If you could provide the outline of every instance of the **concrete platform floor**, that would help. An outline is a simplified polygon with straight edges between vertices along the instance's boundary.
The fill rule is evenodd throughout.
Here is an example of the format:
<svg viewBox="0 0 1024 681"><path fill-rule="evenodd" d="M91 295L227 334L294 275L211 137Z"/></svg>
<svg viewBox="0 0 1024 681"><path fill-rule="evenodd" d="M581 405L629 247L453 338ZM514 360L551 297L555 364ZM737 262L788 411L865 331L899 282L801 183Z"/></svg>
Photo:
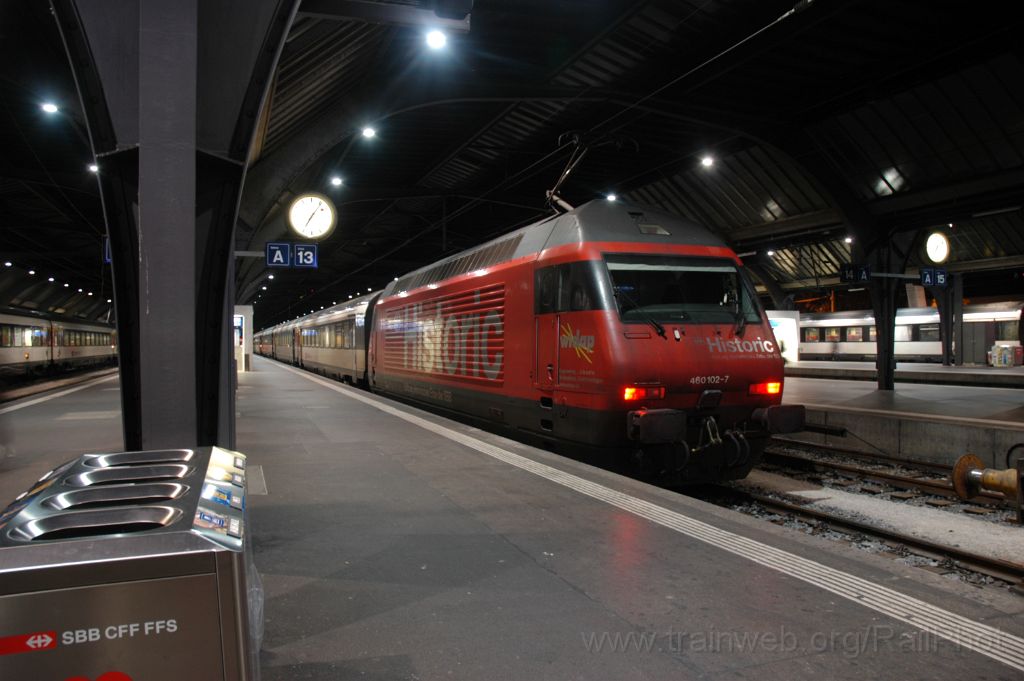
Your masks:
<svg viewBox="0 0 1024 681"><path fill-rule="evenodd" d="M369 679L796 679L1019 678L1024 669L1024 600L1003 590L975 589L877 556L862 554L405 407L259 358L252 373L241 374L237 408L238 447L263 474L269 494L249 497L255 555L267 594L262 678L266 681ZM0 497L10 499L52 466L85 451L117 450L120 446L116 383L105 381L0 413L10 454L0 460Z"/></svg>
<svg viewBox="0 0 1024 681"><path fill-rule="evenodd" d="M866 381L787 377L784 384L784 403L804 404L822 408L873 410L893 414L904 414L925 417L946 417L958 419L976 419L1024 429L1024 391L1009 388L920 384L897 384L894 391L879 391L873 382Z"/></svg>
<svg viewBox="0 0 1024 681"><path fill-rule="evenodd" d="M854 555L820 541L371 396L262 359L242 379L239 397L239 446L264 470L270 495L252 499L256 555L267 589L264 679L412 678L607 679L728 678L946 678L966 674L1017 679L1024 666L1024 600L1004 592L980 591L873 556ZM936 635L952 625L988 641L1001 639L1011 647L993 659Z"/></svg>
<svg viewBox="0 0 1024 681"><path fill-rule="evenodd" d="M927 383L937 385L954 385L988 387L1024 388L1024 366L996 367L977 365L955 366L945 366L936 363L914 362L898 362L895 372L895 382L900 383ZM833 361L803 361L786 363L785 372L786 377L820 378L867 381L876 381L877 374L874 362Z"/></svg>

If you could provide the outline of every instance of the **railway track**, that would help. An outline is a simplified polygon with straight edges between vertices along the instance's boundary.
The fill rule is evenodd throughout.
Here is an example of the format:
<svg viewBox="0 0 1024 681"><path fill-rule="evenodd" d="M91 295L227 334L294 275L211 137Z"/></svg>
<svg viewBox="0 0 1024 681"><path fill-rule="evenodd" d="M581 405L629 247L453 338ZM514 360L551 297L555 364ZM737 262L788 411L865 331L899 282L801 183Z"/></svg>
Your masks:
<svg viewBox="0 0 1024 681"><path fill-rule="evenodd" d="M722 487L731 498L753 503L778 513L796 517L838 531L871 537L898 551L902 548L914 554L944 562L949 561L953 567L982 574L1012 584L1018 592L1024 590L1024 564L1014 563L966 551L859 521L839 515L805 507L776 498L733 487Z"/></svg>
<svg viewBox="0 0 1024 681"><path fill-rule="evenodd" d="M858 458L895 465L899 465L903 468L923 468L934 474L927 477L915 477L883 470L822 459L807 455L793 453L776 446L769 446L764 453L763 461L786 469L814 473L833 474L887 485L893 488L959 500L949 479L951 467L938 464L926 464L920 467L917 462L910 463L883 456L862 455ZM996 493L985 492L966 503L994 507L1009 507L1012 503L1002 495ZM848 452L843 452L843 456L848 456Z"/></svg>

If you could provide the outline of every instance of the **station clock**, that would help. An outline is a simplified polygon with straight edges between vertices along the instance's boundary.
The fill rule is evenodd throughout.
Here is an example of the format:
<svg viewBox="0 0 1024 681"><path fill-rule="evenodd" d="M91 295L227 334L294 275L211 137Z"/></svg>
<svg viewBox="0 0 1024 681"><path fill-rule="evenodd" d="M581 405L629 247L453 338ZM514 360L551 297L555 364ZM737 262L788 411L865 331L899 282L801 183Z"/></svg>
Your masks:
<svg viewBox="0 0 1024 681"><path fill-rule="evenodd" d="M944 263L950 254L950 244L947 236L941 232L936 231L929 235L925 244L925 252L930 261L934 263Z"/></svg>
<svg viewBox="0 0 1024 681"><path fill-rule="evenodd" d="M310 239L321 239L329 235L334 228L337 220L336 210L330 199L324 195L313 193L306 193L297 197L291 204L288 211L288 221L291 228L302 237Z"/></svg>

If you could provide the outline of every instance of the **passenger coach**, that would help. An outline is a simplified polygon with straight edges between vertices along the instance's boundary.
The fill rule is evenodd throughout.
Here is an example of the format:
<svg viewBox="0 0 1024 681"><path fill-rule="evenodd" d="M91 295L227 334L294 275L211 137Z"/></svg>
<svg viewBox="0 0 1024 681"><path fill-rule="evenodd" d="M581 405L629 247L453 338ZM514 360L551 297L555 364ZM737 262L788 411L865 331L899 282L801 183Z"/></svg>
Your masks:
<svg viewBox="0 0 1024 681"><path fill-rule="evenodd" d="M64 370L74 368L112 364L116 358L116 335L113 326L25 310L0 309L0 374L7 377Z"/></svg>

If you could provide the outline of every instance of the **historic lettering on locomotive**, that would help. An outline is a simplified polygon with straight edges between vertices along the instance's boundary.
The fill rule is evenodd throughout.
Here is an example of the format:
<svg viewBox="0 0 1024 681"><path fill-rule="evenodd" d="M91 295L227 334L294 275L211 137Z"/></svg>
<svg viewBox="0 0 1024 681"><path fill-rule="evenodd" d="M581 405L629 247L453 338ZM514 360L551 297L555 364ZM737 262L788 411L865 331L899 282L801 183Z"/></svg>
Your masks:
<svg viewBox="0 0 1024 681"><path fill-rule="evenodd" d="M498 284L478 290L421 301L389 311L384 322L384 363L388 368L416 372L483 379L500 383L504 378L504 285Z"/></svg>
<svg viewBox="0 0 1024 681"><path fill-rule="evenodd" d="M775 344L770 340L765 340L759 336L754 340L744 340L737 338L729 340L724 340L720 338L716 338L704 337L708 348L710 352L733 353L775 353Z"/></svg>

